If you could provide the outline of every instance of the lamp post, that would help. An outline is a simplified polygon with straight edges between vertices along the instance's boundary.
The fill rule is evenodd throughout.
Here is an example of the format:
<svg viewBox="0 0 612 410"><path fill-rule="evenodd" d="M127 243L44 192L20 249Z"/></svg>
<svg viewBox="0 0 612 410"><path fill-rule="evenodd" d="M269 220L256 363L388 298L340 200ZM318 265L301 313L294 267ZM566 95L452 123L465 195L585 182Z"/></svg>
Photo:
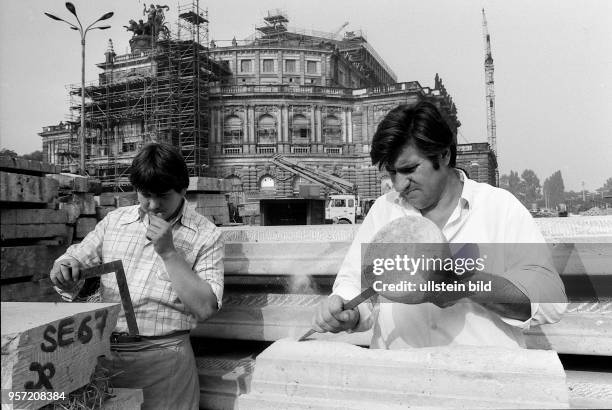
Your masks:
<svg viewBox="0 0 612 410"><path fill-rule="evenodd" d="M85 147L86 143L85 122L85 40L87 32L91 29L97 29L104 30L109 28L112 26L93 26L100 21L110 19L114 14L114 12L108 12L103 15L84 29L76 12L75 6L70 2L66 2L65 5L69 12L75 16L78 26L54 15L46 12L44 14L50 18L57 21L61 21L69 25L72 30L78 31L81 37L81 120L80 156L79 164L80 173L85 176Z"/></svg>

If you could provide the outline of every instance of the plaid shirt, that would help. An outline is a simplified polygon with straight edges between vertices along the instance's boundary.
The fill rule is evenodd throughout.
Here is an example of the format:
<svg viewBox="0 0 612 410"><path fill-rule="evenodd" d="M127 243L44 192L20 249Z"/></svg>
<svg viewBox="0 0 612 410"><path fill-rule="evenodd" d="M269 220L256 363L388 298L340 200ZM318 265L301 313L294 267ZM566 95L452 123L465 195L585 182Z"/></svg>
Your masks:
<svg viewBox="0 0 612 410"><path fill-rule="evenodd" d="M140 334L148 336L163 335L180 330L190 330L196 326L197 320L180 300L173 287L161 257L156 253L152 242L145 237L149 222L148 215L143 215L138 205L120 208L109 213L81 243L70 246L65 255L76 258L85 267L92 266L116 260L122 260ZM196 274L210 285L220 308L223 291L223 262L224 250L219 231L210 221L190 208L185 200L181 211L178 216L171 221L173 225L172 231L175 248L186 260ZM115 275L101 275L101 302L120 302L121 300ZM120 332L128 330L125 315L122 308L115 330ZM65 292L60 292L65 299L73 299Z"/></svg>

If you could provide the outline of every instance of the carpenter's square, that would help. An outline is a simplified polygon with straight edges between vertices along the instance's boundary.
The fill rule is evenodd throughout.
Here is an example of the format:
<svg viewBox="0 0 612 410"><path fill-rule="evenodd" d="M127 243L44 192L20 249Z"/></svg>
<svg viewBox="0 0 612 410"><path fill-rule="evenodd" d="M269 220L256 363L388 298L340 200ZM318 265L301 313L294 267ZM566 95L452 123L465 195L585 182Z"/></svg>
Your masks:
<svg viewBox="0 0 612 410"><path fill-rule="evenodd" d="M91 278L100 276L104 274L115 272L116 278L123 307L125 314L130 336L137 336L139 333L134 311L125 274L122 262L121 260L114 261L87 268L80 269L80 275L79 280ZM71 265L63 265L67 267Z"/></svg>

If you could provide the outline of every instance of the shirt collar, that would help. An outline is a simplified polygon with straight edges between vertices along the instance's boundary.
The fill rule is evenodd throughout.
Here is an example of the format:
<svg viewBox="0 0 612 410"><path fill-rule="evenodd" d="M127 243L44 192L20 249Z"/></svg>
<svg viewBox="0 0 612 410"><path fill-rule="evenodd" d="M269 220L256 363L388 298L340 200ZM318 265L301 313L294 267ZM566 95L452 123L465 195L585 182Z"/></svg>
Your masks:
<svg viewBox="0 0 612 410"><path fill-rule="evenodd" d="M188 201L183 197L183 202L180 210L176 217L173 218L169 223L172 225L179 222L184 226L193 230L197 232L197 227L194 219L192 213L193 211L189 208ZM139 205L137 205L127 212L124 224L126 224L143 221L146 214L144 211L142 211Z"/></svg>

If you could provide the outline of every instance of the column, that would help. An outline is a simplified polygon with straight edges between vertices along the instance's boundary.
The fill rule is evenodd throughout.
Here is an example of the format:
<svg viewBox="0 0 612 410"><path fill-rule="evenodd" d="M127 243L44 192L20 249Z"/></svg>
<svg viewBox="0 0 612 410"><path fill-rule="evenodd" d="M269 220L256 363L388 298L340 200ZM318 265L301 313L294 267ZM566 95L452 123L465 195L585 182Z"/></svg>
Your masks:
<svg viewBox="0 0 612 410"><path fill-rule="evenodd" d="M256 144L255 123L256 122L254 106L250 105L248 107L249 114L248 112L249 122L249 142L252 144Z"/></svg>
<svg viewBox="0 0 612 410"><path fill-rule="evenodd" d="M322 140L322 124L321 111L321 107L319 104L316 108L316 125L317 129L316 138L316 142L320 144Z"/></svg>
<svg viewBox="0 0 612 410"><path fill-rule="evenodd" d="M361 141L362 145L369 145L368 121L368 106L363 104L362 109L362 136Z"/></svg>
<svg viewBox="0 0 612 410"><path fill-rule="evenodd" d="M243 111L243 136L242 140L243 144L243 153L248 153L249 134L248 123L249 119L248 112L248 106L244 104Z"/></svg>
<svg viewBox="0 0 612 410"><path fill-rule="evenodd" d="M283 141L286 143L290 142L289 141L289 133L288 120L289 114L288 105L284 104L283 107L284 112L283 119Z"/></svg>
<svg viewBox="0 0 612 410"><path fill-rule="evenodd" d="M283 142L282 133L282 121L283 115L281 106L275 105L275 111L277 118L277 146L281 143Z"/></svg>
<svg viewBox="0 0 612 410"><path fill-rule="evenodd" d="M342 126L342 141L344 145L347 141L347 132L346 115L346 111L343 107L342 110L342 112L340 118L341 118Z"/></svg>
<svg viewBox="0 0 612 410"><path fill-rule="evenodd" d="M316 135L315 134L315 105L311 105L310 116L310 125L311 133L309 141L309 143L312 143L316 141L315 139Z"/></svg>
<svg viewBox="0 0 612 410"><path fill-rule="evenodd" d="M348 125L347 123L348 131L348 140L349 144L353 144L353 131L352 112L352 108L348 108L347 111L347 117Z"/></svg>
<svg viewBox="0 0 612 410"><path fill-rule="evenodd" d="M210 135L209 145L211 152L216 153L217 151L215 144L217 143L216 132L215 125L216 127L217 122L216 118L215 118L217 114L216 107L212 105L210 114L209 131L209 137Z"/></svg>

